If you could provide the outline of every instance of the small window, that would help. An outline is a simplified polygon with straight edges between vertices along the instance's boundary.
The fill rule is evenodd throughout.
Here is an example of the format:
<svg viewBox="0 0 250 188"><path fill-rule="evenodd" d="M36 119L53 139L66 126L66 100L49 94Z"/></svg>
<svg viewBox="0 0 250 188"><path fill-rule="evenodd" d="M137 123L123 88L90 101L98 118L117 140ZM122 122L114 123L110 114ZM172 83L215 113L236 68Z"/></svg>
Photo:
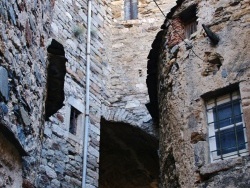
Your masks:
<svg viewBox="0 0 250 188"><path fill-rule="evenodd" d="M136 0L124 0L124 14L125 20L130 20L139 18L138 17L138 1Z"/></svg>
<svg viewBox="0 0 250 188"><path fill-rule="evenodd" d="M238 156L248 155L246 132L246 128L243 121L243 117L240 96L238 91L215 98L207 102L207 114L209 134L209 141L211 161L221 160Z"/></svg>
<svg viewBox="0 0 250 188"><path fill-rule="evenodd" d="M196 12L197 10L196 5L192 5L192 6L183 11L180 15L180 18L184 26L184 30L185 38L190 38L190 37L193 33L197 31L197 19Z"/></svg>
<svg viewBox="0 0 250 188"><path fill-rule="evenodd" d="M69 132L72 134L76 135L77 126L81 112L80 112L72 106L71 106L70 121Z"/></svg>

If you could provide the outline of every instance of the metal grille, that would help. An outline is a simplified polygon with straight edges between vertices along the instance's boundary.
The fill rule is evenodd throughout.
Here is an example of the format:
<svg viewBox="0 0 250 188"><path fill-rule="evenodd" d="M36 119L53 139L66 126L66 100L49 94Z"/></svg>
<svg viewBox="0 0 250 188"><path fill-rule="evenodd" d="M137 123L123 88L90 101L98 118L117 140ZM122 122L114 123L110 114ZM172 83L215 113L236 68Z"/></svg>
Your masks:
<svg viewBox="0 0 250 188"><path fill-rule="evenodd" d="M248 154L248 150L246 134L246 128L243 121L243 116L240 97L239 92L232 92L230 94L215 98L207 102L207 111L209 131L209 138L210 152L212 161L221 160L238 156L246 155Z"/></svg>

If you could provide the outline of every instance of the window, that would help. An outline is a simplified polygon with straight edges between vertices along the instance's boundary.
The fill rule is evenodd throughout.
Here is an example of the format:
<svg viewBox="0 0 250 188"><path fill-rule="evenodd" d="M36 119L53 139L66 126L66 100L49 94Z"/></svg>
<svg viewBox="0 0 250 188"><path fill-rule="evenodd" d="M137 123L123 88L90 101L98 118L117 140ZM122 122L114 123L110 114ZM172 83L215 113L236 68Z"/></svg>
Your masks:
<svg viewBox="0 0 250 188"><path fill-rule="evenodd" d="M137 0L124 0L124 16L125 20L130 20L139 18L138 17L138 4Z"/></svg>
<svg viewBox="0 0 250 188"><path fill-rule="evenodd" d="M243 121L243 117L240 96L238 91L229 94L218 97L211 100L207 101L207 114L209 134L209 141L211 161L221 160L238 156L248 155L246 133L246 128Z"/></svg>
<svg viewBox="0 0 250 188"><path fill-rule="evenodd" d="M184 30L185 38L190 38L190 37L193 33L197 31L197 19L196 12L197 10L196 5L193 5L191 6L185 10L180 14L180 18L184 26Z"/></svg>
<svg viewBox="0 0 250 188"><path fill-rule="evenodd" d="M64 129L70 134L67 134L68 138L75 140L77 142L81 143L84 130L84 110L85 108L84 103L82 100L74 98L75 97L69 97L66 104L65 113L65 122Z"/></svg>
<svg viewBox="0 0 250 188"><path fill-rule="evenodd" d="M81 112L80 112L72 106L71 107L70 120L69 131L70 133L76 135L77 126L79 119Z"/></svg>

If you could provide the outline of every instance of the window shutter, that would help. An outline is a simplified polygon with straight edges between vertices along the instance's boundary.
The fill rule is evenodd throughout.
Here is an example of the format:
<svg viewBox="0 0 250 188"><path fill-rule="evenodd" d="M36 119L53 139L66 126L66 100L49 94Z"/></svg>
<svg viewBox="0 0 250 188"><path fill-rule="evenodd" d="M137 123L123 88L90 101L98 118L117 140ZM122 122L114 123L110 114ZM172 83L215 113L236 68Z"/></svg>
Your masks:
<svg viewBox="0 0 250 188"><path fill-rule="evenodd" d="M130 18L130 11L131 13L130 8L130 0L124 0L124 16L125 20L129 20Z"/></svg>
<svg viewBox="0 0 250 188"><path fill-rule="evenodd" d="M131 0L131 19L137 19L138 13L138 1L136 0Z"/></svg>

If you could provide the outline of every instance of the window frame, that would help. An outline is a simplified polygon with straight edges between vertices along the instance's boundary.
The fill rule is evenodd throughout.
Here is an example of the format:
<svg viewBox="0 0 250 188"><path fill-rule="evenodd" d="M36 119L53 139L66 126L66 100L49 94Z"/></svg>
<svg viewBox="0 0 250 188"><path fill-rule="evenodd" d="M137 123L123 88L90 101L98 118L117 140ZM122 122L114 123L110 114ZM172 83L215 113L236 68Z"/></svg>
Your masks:
<svg viewBox="0 0 250 188"><path fill-rule="evenodd" d="M69 138L76 141L80 143L82 143L83 136L84 130L85 132L84 123L84 117L85 107L82 100L77 99L72 97L69 97L67 102L65 114L65 129L67 130L67 134ZM72 107L76 109L80 114L78 115L76 129L76 134L72 134L70 131L70 125L71 115L71 111Z"/></svg>
<svg viewBox="0 0 250 188"><path fill-rule="evenodd" d="M79 130L78 126L81 124L82 116L81 114L83 114L73 106L71 104L70 108L71 106L70 112L70 116L69 131L71 134L76 135L77 133L78 128ZM74 116L73 118L71 117Z"/></svg>
<svg viewBox="0 0 250 188"><path fill-rule="evenodd" d="M238 90L234 91L227 94L221 95L217 97L213 97L213 98L206 101L206 114L207 116L208 134L209 150L210 154L210 158L211 162L215 162L220 160L232 158L239 156L244 156L249 154L248 148L248 144L246 128L244 121L243 111L242 107L240 94ZM216 132L222 130L228 130L233 127L236 129L232 132L236 135L235 141L238 142L237 135L239 133L237 127L242 125L242 129L244 137L245 144L245 148L243 149L238 149L239 147L238 143L236 146L236 150L232 152L218 154L219 149L217 148L216 141L217 140L216 136ZM232 104L232 110L233 108L233 104L237 99L240 105L240 114L235 115L237 116L241 116L241 122L238 122L226 125L225 127L215 129L215 125L216 121L214 121L214 113L213 109L220 105L228 103ZM230 118L230 119L235 117L234 112L231 117L225 118L226 119ZM222 153L222 149L221 147L221 151Z"/></svg>

